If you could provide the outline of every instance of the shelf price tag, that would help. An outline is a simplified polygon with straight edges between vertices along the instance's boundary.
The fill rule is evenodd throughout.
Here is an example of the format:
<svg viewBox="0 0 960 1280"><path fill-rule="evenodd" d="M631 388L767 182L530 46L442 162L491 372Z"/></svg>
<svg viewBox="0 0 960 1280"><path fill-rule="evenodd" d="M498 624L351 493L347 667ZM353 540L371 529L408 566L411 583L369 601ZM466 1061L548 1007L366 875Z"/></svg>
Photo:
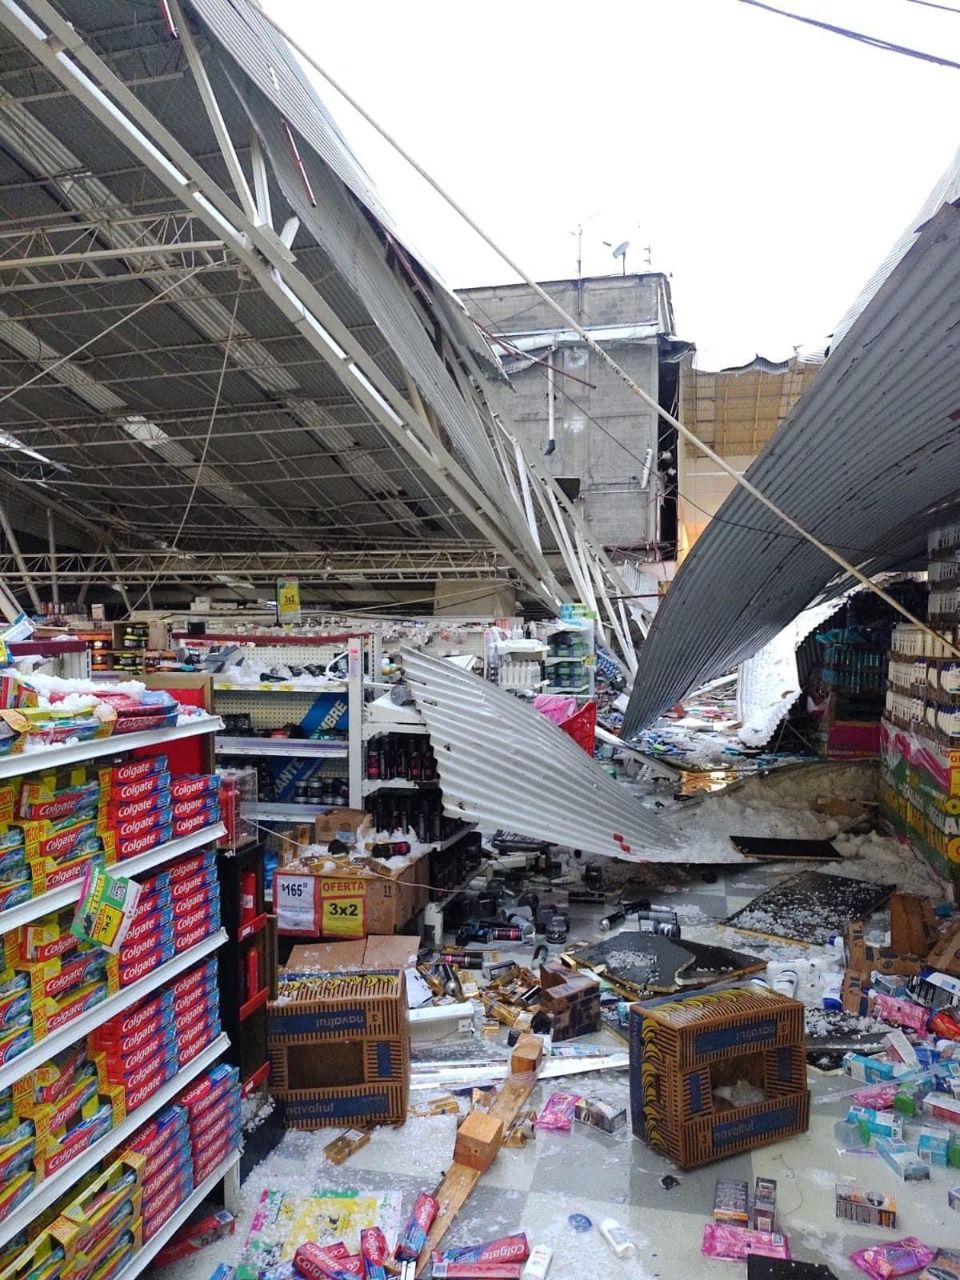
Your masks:
<svg viewBox="0 0 960 1280"><path fill-rule="evenodd" d="M274 878L274 892L278 931L287 934L299 934L315 938L320 932L321 903L318 878L310 875L298 875L278 871Z"/></svg>
<svg viewBox="0 0 960 1280"><path fill-rule="evenodd" d="M323 937L334 937L346 939L357 939L365 936L365 894L361 891L348 896L324 897L322 901L322 909L321 932Z"/></svg>

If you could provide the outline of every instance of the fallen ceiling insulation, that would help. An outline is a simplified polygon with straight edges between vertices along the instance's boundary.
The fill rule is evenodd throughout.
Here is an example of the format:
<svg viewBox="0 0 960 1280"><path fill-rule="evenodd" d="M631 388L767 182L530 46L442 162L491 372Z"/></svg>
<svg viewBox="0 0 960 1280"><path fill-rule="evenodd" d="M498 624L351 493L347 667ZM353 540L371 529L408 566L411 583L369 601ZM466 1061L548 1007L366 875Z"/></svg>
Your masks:
<svg viewBox="0 0 960 1280"><path fill-rule="evenodd" d="M908 566L926 550L927 531L951 519L958 499L960 368L956 359L960 313L960 209L946 204L928 221L830 355L811 386L746 473L750 481L791 516L870 575ZM739 486L726 500L681 567L643 645L622 735L631 737L697 685L741 663L769 641L819 595L833 596L851 587L851 578L837 575L837 565Z"/></svg>
<svg viewBox="0 0 960 1280"><path fill-rule="evenodd" d="M502 828L594 854L618 857L629 861L690 862L705 861L690 844L680 843L667 824L643 807L564 732L528 704L450 662L407 648L402 651L403 672L418 708L427 723L437 760L446 813L490 830ZM711 854L709 862L744 861L731 846L728 858Z"/></svg>

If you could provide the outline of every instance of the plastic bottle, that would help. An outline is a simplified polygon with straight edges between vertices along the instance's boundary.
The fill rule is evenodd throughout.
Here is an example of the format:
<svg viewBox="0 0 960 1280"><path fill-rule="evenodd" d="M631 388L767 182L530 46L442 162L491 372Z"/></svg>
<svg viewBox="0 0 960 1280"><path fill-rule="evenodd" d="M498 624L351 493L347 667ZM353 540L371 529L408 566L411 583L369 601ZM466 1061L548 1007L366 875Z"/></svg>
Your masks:
<svg viewBox="0 0 960 1280"><path fill-rule="evenodd" d="M624 1228L615 1219L608 1217L601 1220L598 1225L598 1230L614 1253L620 1258L633 1256L636 1252L636 1245L628 1236Z"/></svg>
<svg viewBox="0 0 960 1280"><path fill-rule="evenodd" d="M782 995L789 997L794 997L798 988L799 976L795 967L772 963L767 965L766 977L768 983L773 990Z"/></svg>
<svg viewBox="0 0 960 1280"><path fill-rule="evenodd" d="M552 1258L552 1251L547 1245L537 1244L532 1250L525 1264L521 1273L522 1280L545 1280Z"/></svg>
<svg viewBox="0 0 960 1280"><path fill-rule="evenodd" d="M821 1003L824 1010L841 1011L843 1007L841 997L843 974L840 970L824 970L821 974L821 982L822 990Z"/></svg>

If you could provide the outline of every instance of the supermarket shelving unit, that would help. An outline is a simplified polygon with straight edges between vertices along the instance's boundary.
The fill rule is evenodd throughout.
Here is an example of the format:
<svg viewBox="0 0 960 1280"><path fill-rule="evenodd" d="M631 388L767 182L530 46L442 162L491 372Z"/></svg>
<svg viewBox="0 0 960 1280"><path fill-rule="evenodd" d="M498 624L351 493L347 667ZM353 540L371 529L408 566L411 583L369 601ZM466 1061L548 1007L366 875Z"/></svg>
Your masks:
<svg viewBox="0 0 960 1280"><path fill-rule="evenodd" d="M0 1222L0 1248L7 1243L113 1152L153 1115L170 1103L186 1084L216 1062L230 1047L229 1037L221 1033L116 1127L85 1148L65 1166L36 1184L28 1196ZM207 957L216 954L228 939L222 927L189 949L175 955L141 979L121 988L0 1067L0 1089L24 1078L60 1052ZM223 726L218 717L207 713L173 727L133 734L121 734L66 746L57 746L0 758L0 778L18 777L133 751L198 738L208 767L212 766L212 735ZM236 1202L238 1152L232 1152L190 1196L119 1274L129 1280L136 1276L204 1199L223 1181L226 1201ZM134 876L148 872L192 850L208 845L224 833L220 823L116 864L124 874ZM79 880L0 912L0 936L78 900L80 892ZM205 696L204 683L184 678L202 700Z"/></svg>

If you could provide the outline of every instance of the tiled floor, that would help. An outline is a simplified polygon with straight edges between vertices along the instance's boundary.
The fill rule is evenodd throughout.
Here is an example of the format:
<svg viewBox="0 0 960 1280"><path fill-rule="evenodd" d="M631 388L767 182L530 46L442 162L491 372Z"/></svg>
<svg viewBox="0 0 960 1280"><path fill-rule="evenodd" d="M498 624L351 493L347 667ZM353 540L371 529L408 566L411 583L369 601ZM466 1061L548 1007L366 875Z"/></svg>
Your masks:
<svg viewBox="0 0 960 1280"><path fill-rule="evenodd" d="M569 1134L543 1132L523 1150L503 1149L448 1233L447 1245L470 1244L523 1229L533 1243L545 1243L555 1251L549 1280L620 1280L677 1280L744 1275L743 1265L701 1257L702 1226L710 1217L717 1177L751 1180L760 1174L777 1179L779 1222L795 1258L825 1263L840 1277L862 1276L847 1259L850 1252L868 1243L913 1234L932 1244L960 1248L960 1212L947 1207L947 1188L960 1183L959 1170L932 1169L930 1182L902 1184L876 1156L838 1154L832 1127L845 1113L851 1082L842 1076L811 1073L813 1100L809 1133L696 1171L681 1173L630 1134L629 1127L609 1136L577 1124ZM401 1130L377 1130L371 1143L338 1169L326 1163L321 1152L331 1133L291 1133L243 1186L243 1215L234 1239L207 1248L190 1262L166 1269L165 1280L206 1280L219 1261L235 1261L259 1192L270 1186L305 1192L322 1186L401 1191L405 1212L420 1189L432 1189L451 1160L455 1131L454 1118L410 1119ZM657 900L677 907L693 922L695 906L707 919L720 920L785 872L771 868L745 872L714 884L702 884L681 895L657 894ZM867 1188L896 1194L899 1207L898 1231L845 1227L834 1217L834 1182L850 1175ZM554 1087L569 1087L629 1108L627 1072L606 1072L538 1086L532 1102L539 1107ZM621 1261L611 1254L595 1227L606 1215L621 1221L638 1245L637 1257ZM595 1226L583 1235L567 1222L572 1213L587 1214ZM573 936L590 928L589 912L574 921ZM680 1181L666 1190L660 1179L670 1172Z"/></svg>

